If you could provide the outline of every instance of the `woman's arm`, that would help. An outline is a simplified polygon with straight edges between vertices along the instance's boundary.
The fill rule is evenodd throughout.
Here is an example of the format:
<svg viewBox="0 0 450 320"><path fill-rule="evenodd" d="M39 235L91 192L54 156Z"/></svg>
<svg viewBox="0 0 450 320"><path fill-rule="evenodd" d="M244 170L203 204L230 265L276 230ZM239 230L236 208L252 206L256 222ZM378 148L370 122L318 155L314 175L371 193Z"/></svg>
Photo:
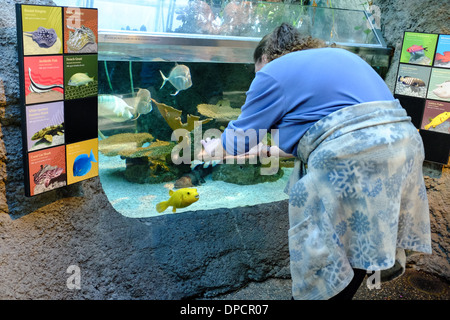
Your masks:
<svg viewBox="0 0 450 320"><path fill-rule="evenodd" d="M222 160L228 158L234 158L242 156L249 156L272 157L288 158L295 157L291 154L287 153L282 150L277 146L270 146L260 143L251 149L243 155L237 156L227 153L223 147L220 139L213 139L207 138L201 141L203 148L201 156L202 159L209 158L212 160Z"/></svg>

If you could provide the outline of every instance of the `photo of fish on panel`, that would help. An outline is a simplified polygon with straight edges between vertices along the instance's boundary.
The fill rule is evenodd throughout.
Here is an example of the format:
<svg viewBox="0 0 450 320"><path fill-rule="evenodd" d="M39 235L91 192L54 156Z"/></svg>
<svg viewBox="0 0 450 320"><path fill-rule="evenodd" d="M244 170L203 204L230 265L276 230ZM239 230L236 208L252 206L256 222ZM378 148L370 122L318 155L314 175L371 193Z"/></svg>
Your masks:
<svg viewBox="0 0 450 320"><path fill-rule="evenodd" d="M443 133L450 134L450 103L448 102L432 100L427 100L424 111L422 122L421 129L431 131Z"/></svg>
<svg viewBox="0 0 450 320"><path fill-rule="evenodd" d="M435 55L436 50L436 46L438 35L434 34L419 33L411 32L405 32L403 42L400 59L400 63L405 63L418 65L431 66Z"/></svg>
<svg viewBox="0 0 450 320"><path fill-rule="evenodd" d="M450 35L446 34L448 35L439 35L434 62L434 67L450 68Z"/></svg>
<svg viewBox="0 0 450 320"><path fill-rule="evenodd" d="M63 60L61 56L42 57L38 56L30 56L24 58L24 72L23 76L25 85L25 102L28 104L42 103L46 102L63 100L65 91L63 73Z"/></svg>
<svg viewBox="0 0 450 320"><path fill-rule="evenodd" d="M425 98L427 94L427 90L429 82L430 76L430 69L426 67L422 66L413 65L405 64L400 64L398 74L398 78L396 83L395 92L396 94L415 97L421 98Z"/></svg>
<svg viewBox="0 0 450 320"><path fill-rule="evenodd" d="M437 68L432 70L430 80L430 84L428 93L427 98L430 99L450 102L450 69L443 69Z"/></svg>
<svg viewBox="0 0 450 320"><path fill-rule="evenodd" d="M131 217L148 217L165 214L176 214L191 211L252 205L288 199L283 191L293 166L293 161L287 159L280 161L280 168L274 174L268 175L261 174L262 162L249 163L248 159L241 163L225 163L194 158L194 151L201 149L200 138L208 132L221 133L230 121L237 119L254 75L254 64L235 63L182 62L156 61L147 62L125 61L99 61L98 131L99 143L99 176L104 190L114 207L124 215ZM183 156L184 152L190 153L189 162L175 163L177 157ZM179 149L184 142L189 149ZM174 132L185 132L178 138Z"/></svg>

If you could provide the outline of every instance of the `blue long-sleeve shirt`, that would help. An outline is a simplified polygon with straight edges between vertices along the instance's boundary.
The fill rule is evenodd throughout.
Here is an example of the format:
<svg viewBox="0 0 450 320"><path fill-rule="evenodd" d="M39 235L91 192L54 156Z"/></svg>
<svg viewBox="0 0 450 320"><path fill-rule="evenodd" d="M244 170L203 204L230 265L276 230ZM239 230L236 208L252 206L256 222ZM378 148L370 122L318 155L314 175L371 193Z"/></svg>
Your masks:
<svg viewBox="0 0 450 320"><path fill-rule="evenodd" d="M248 129L259 130L279 129L279 147L285 152L296 155L298 142L305 132L317 121L341 108L366 102L379 101L389 101L394 99L389 89L381 77L375 72L371 66L358 56L346 50L337 48L320 48L294 52L276 59L267 64L257 73L247 93L246 101L237 120L231 121L222 135L222 143L227 152L235 155L249 151L249 147L255 146L264 137L245 134ZM232 141L237 139L225 139L231 129L234 136L247 137L244 146Z"/></svg>

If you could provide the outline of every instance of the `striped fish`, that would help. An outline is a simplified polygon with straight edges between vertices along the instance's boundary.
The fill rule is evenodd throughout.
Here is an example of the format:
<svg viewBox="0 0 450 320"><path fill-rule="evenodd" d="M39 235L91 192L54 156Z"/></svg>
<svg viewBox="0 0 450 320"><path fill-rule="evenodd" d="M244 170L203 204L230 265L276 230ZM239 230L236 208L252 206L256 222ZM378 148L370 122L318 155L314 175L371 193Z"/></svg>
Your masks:
<svg viewBox="0 0 450 320"><path fill-rule="evenodd" d="M63 84L47 85L37 84L37 83L33 81L31 74L31 68L28 68L28 72L30 81L31 83L29 87L29 90L32 92L38 93L42 93L50 91L55 88L63 88Z"/></svg>
<svg viewBox="0 0 450 320"><path fill-rule="evenodd" d="M422 80L418 78L407 76L399 76L398 81L406 85L413 87L421 87L425 86L425 82Z"/></svg>
<svg viewBox="0 0 450 320"><path fill-rule="evenodd" d="M42 164L41 167L39 171L33 174L33 178L36 185L43 184L47 187L49 186L51 180L59 176L60 176L63 171L63 169L57 167L53 169L49 169L53 167L47 165L43 166Z"/></svg>

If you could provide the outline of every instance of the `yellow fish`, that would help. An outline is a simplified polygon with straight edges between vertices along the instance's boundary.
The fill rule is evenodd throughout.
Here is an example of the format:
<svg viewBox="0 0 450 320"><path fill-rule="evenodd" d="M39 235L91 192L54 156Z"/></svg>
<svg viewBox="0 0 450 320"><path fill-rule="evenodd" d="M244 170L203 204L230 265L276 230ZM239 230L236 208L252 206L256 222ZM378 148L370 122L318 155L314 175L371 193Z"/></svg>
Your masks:
<svg viewBox="0 0 450 320"><path fill-rule="evenodd" d="M160 213L164 211L170 206L174 207L173 208L172 212L175 213L177 208L184 208L188 206L197 201L198 201L199 197L197 189L189 188L183 188L176 191L170 190L168 191L170 196L169 200L160 202L156 206L156 210Z"/></svg>
<svg viewBox="0 0 450 320"><path fill-rule="evenodd" d="M431 126L434 128L439 125L445 122L446 120L450 118L450 112L444 112L431 119L431 120L429 124L425 125L425 127L424 127L427 131Z"/></svg>

